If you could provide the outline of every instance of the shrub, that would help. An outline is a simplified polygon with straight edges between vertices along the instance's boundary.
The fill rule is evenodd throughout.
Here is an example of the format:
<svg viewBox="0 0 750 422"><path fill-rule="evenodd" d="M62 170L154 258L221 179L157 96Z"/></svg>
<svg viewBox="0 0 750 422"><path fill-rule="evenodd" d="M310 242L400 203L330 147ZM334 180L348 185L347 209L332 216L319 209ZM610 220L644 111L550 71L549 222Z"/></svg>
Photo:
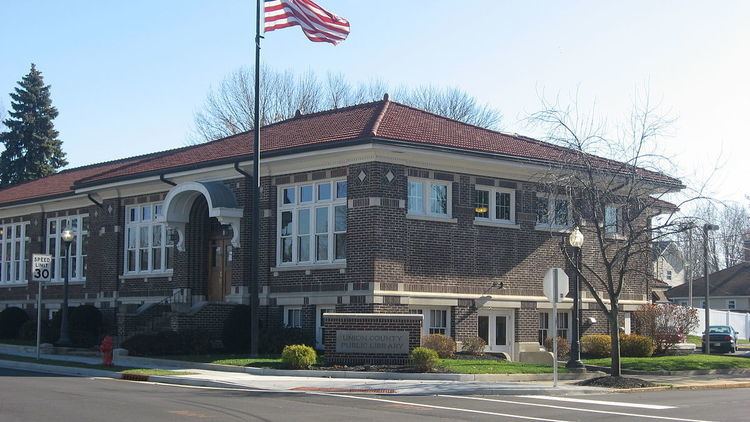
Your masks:
<svg viewBox="0 0 750 422"><path fill-rule="evenodd" d="M307 345L288 345L284 347L281 355L282 361L286 367L293 369L309 369L317 360L317 355L314 349Z"/></svg>
<svg viewBox="0 0 750 422"><path fill-rule="evenodd" d="M223 323L222 336L223 347L229 352L236 353L249 352L251 339L251 327L250 323L251 319L251 307L247 305L238 305L233 308Z"/></svg>
<svg viewBox="0 0 750 422"><path fill-rule="evenodd" d="M29 316L23 309L16 307L9 307L0 312L0 338L9 339L14 339L18 337L22 325L29 320Z"/></svg>
<svg viewBox="0 0 750 422"><path fill-rule="evenodd" d="M581 337L581 352L588 357L597 358L607 357L611 355L611 339L609 335L597 334L592 335L586 335Z"/></svg>
<svg viewBox="0 0 750 422"><path fill-rule="evenodd" d="M438 354L435 350L424 347L417 347L412 350L410 354L410 362L415 369L420 372L430 372L435 370L439 363L439 358Z"/></svg>
<svg viewBox="0 0 750 422"><path fill-rule="evenodd" d="M635 334L625 335L620 336L620 348L621 356L628 357L651 357L655 348L654 340L649 337Z"/></svg>
<svg viewBox="0 0 750 422"><path fill-rule="evenodd" d="M480 337L474 337L468 339L464 341L462 347L462 351L468 354L476 356L483 356L485 352L486 342Z"/></svg>
<svg viewBox="0 0 750 422"><path fill-rule="evenodd" d="M101 311L96 307L89 305L81 305L77 307L70 307L68 316L70 335L73 346L80 347L89 348L99 344L104 325ZM59 337L59 332L61 325L62 311L56 311L51 321L52 331L50 340L57 341Z"/></svg>
<svg viewBox="0 0 750 422"><path fill-rule="evenodd" d="M194 354L198 355L205 354L211 351L212 348L211 343L211 337L208 332L201 330L187 330L179 332L181 343L181 349L187 354Z"/></svg>
<svg viewBox="0 0 750 422"><path fill-rule="evenodd" d="M690 332L697 327L699 322L697 309L670 304L649 304L640 306L639 310L633 313L636 325L636 329L637 333L652 338L654 342L654 354L660 355L664 355L676 344L685 340Z"/></svg>
<svg viewBox="0 0 750 422"><path fill-rule="evenodd" d="M137 334L128 338L122 342L121 347L128 351L128 355L135 356L150 356L157 355L154 353L155 347L155 343L157 340L153 334Z"/></svg>
<svg viewBox="0 0 750 422"><path fill-rule="evenodd" d="M456 342L451 337L441 334L431 334L426 336L422 340L422 347L434 350L440 358L450 358L456 353Z"/></svg>
<svg viewBox="0 0 750 422"><path fill-rule="evenodd" d="M204 354L210 351L210 337L206 332L198 330L183 331L185 332L165 331L155 333L134 335L127 339L122 344L122 348L127 349L130 355L137 356L162 356L180 354Z"/></svg>
<svg viewBox="0 0 750 422"><path fill-rule="evenodd" d="M563 360L569 356L570 350L570 345L566 339L562 337L558 337L557 340L557 355L556 357L558 361ZM544 345L545 349L549 352L553 352L553 337L547 337L544 341Z"/></svg>

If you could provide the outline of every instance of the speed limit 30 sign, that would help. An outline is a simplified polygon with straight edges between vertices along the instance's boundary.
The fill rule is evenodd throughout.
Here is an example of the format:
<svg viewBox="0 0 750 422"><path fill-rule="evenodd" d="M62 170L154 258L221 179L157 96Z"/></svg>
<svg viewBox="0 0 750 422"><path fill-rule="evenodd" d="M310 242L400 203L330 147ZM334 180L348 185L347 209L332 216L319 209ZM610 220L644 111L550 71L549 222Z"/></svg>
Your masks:
<svg viewBox="0 0 750 422"><path fill-rule="evenodd" d="M47 254L32 254L32 280L35 281L47 282L51 281L51 276L52 256Z"/></svg>

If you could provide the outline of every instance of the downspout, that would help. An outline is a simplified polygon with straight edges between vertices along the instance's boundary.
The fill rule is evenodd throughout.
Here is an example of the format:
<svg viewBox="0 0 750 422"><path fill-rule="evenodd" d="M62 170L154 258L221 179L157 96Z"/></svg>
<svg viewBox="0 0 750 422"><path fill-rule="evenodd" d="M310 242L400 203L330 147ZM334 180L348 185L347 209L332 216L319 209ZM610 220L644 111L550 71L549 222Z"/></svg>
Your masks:
<svg viewBox="0 0 750 422"><path fill-rule="evenodd" d="M253 176L240 168L239 165L240 164L239 162L235 162L234 165L234 169L239 173L243 175L247 178L252 180L253 178Z"/></svg>
<svg viewBox="0 0 750 422"><path fill-rule="evenodd" d="M103 204L103 203L98 201L93 197L91 193L88 193L87 196L88 199L97 206L101 209L104 209Z"/></svg>
<svg viewBox="0 0 750 422"><path fill-rule="evenodd" d="M123 245L125 238L120 234L125 232L124 224L124 215L121 210L122 206L122 201L119 189L116 189L117 194L116 211L117 218L113 227L113 232L115 227L119 226L121 220L123 224L120 230L114 235L117 243L116 251L117 257L115 262L119 264L116 265L115 278L115 289L113 293L114 321L116 331L114 336L116 340L116 347L119 347L123 339L120 336L120 325L118 321L119 307L119 294L121 281L120 278L120 274L124 272L124 254Z"/></svg>
<svg viewBox="0 0 750 422"><path fill-rule="evenodd" d="M160 174L159 176L159 180L162 182L172 186L176 186L178 184L174 182L165 178L164 174Z"/></svg>

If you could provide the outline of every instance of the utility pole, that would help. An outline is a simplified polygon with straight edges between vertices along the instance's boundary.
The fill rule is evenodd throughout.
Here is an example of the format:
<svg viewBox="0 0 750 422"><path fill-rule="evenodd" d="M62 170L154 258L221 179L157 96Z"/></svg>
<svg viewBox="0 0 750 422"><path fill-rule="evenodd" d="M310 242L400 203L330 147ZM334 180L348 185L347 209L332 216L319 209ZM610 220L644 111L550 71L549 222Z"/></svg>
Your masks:
<svg viewBox="0 0 750 422"><path fill-rule="evenodd" d="M710 354L710 337L709 333L710 321L710 290L708 266L708 241L709 231L718 230L720 226L706 223L703 227L703 258L705 286L705 300L704 305L705 317L704 340L704 354Z"/></svg>

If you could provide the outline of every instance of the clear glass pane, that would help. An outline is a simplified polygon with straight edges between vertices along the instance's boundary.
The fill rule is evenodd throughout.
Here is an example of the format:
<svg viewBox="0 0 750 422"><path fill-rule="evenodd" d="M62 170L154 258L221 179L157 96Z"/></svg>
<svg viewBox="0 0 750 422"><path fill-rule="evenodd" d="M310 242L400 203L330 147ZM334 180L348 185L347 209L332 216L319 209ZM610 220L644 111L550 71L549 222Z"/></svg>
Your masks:
<svg viewBox="0 0 750 422"><path fill-rule="evenodd" d="M74 233L78 233L79 221L79 219L75 217L74 217L69 220L70 227L73 231Z"/></svg>
<svg viewBox="0 0 750 422"><path fill-rule="evenodd" d="M310 260L310 235L306 236L298 236L298 261L304 262Z"/></svg>
<svg viewBox="0 0 750 422"><path fill-rule="evenodd" d="M566 226L568 225L568 200L555 200L555 225Z"/></svg>
<svg viewBox="0 0 750 422"><path fill-rule="evenodd" d="M136 250L128 250L127 255L127 259L128 263L127 264L128 271L135 271L136 255Z"/></svg>
<svg viewBox="0 0 750 422"><path fill-rule="evenodd" d="M134 208L130 208L129 216L129 220L130 222L134 222L138 221L138 208L136 207L132 207Z"/></svg>
<svg viewBox="0 0 750 422"><path fill-rule="evenodd" d="M424 185L420 182L409 182L408 195L408 211L411 213L424 213L423 193L422 189Z"/></svg>
<svg viewBox="0 0 750 422"><path fill-rule="evenodd" d="M74 255L73 255L70 260L71 264L70 269L70 278L76 278L78 277L77 264L78 261L76 256Z"/></svg>
<svg viewBox="0 0 750 422"><path fill-rule="evenodd" d="M156 220L156 218L162 216L163 208L162 210L163 206L161 204L157 204L155 205L154 206L154 215L153 219Z"/></svg>
<svg viewBox="0 0 750 422"><path fill-rule="evenodd" d="M174 264L174 248L170 246L165 248L166 258L166 263L165 265L166 269L172 269Z"/></svg>
<svg viewBox="0 0 750 422"><path fill-rule="evenodd" d="M147 271L149 270L148 259L148 249L139 249L139 261L140 265L139 270L142 271Z"/></svg>
<svg viewBox="0 0 750 422"><path fill-rule="evenodd" d="M506 335L507 331L506 318L505 316L496 316L495 326L496 330L495 335L495 345L503 346L507 344L507 340Z"/></svg>
<svg viewBox="0 0 750 422"><path fill-rule="evenodd" d="M128 228L127 231L127 241L128 249L132 249L136 247L136 233L134 228Z"/></svg>
<svg viewBox="0 0 750 422"><path fill-rule="evenodd" d="M151 206L144 206L141 208L142 212L142 221L147 222L145 221L150 221L152 217L152 211Z"/></svg>
<svg viewBox="0 0 750 422"><path fill-rule="evenodd" d="M160 270L162 269L161 264L162 266L161 261L162 251L160 247L155 247L157 248L152 248L152 253L153 267L152 265L153 270Z"/></svg>
<svg viewBox="0 0 750 422"><path fill-rule="evenodd" d="M328 261L328 235L316 235L316 260L321 261Z"/></svg>
<svg viewBox="0 0 750 422"><path fill-rule="evenodd" d="M447 214L447 185L431 185L431 195L430 200L431 212L435 214Z"/></svg>
<svg viewBox="0 0 750 422"><path fill-rule="evenodd" d="M336 182L336 198L341 199L343 199L347 197L347 182L345 181L340 181Z"/></svg>
<svg viewBox="0 0 750 422"><path fill-rule="evenodd" d="M318 195L317 199L320 201L321 200L330 200L332 195L331 188L331 184L329 183L323 183L325 184L321 184L317 185L318 189Z"/></svg>
<svg viewBox="0 0 750 422"><path fill-rule="evenodd" d="M53 220L51 220L49 224L49 234L56 234L57 226L57 221Z"/></svg>
<svg viewBox="0 0 750 422"><path fill-rule="evenodd" d="M287 236L291 235L293 230L292 225L292 211L282 211L281 222L281 236Z"/></svg>
<svg viewBox="0 0 750 422"><path fill-rule="evenodd" d="M549 223L549 203L547 198L536 198L537 220L538 223Z"/></svg>
<svg viewBox="0 0 750 422"><path fill-rule="evenodd" d="M140 238L139 240L141 249L149 246L149 228L148 226L144 226L139 228L140 232Z"/></svg>
<svg viewBox="0 0 750 422"><path fill-rule="evenodd" d="M162 245L163 231L163 226L159 225L155 225L157 226L153 226L152 235L152 242L151 246L153 247L157 247Z"/></svg>
<svg viewBox="0 0 750 422"><path fill-rule="evenodd" d="M5 238L7 239L11 239L13 238L14 226L7 226L5 232Z"/></svg>
<svg viewBox="0 0 750 422"><path fill-rule="evenodd" d="M482 218L489 218L489 192L484 190L475 190L475 217Z"/></svg>
<svg viewBox="0 0 750 422"><path fill-rule="evenodd" d="M303 202L312 202L313 200L313 186L311 185L300 186L300 201Z"/></svg>
<svg viewBox="0 0 750 422"><path fill-rule="evenodd" d="M347 206L341 205L343 206L335 206L335 231L338 232L347 231Z"/></svg>
<svg viewBox="0 0 750 422"><path fill-rule="evenodd" d="M298 234L303 235L310 234L310 209L300 209L298 212Z"/></svg>
<svg viewBox="0 0 750 422"><path fill-rule="evenodd" d="M316 208L315 214L315 221L316 233L328 233L328 207L323 207L321 208Z"/></svg>
<svg viewBox="0 0 750 422"><path fill-rule="evenodd" d="M281 246L282 262L292 262L292 255L293 239L290 237L286 238L281 238Z"/></svg>
<svg viewBox="0 0 750 422"><path fill-rule="evenodd" d="M489 344L489 316L478 316L478 337L484 340L485 344Z"/></svg>
<svg viewBox="0 0 750 422"><path fill-rule="evenodd" d="M89 217L85 216L83 218L82 216L82 221L81 230L87 232L88 232L89 228Z"/></svg>
<svg viewBox="0 0 750 422"><path fill-rule="evenodd" d="M293 187L286 187L288 188L284 188L282 193L283 199L283 204L294 204L295 202L295 188Z"/></svg>
<svg viewBox="0 0 750 422"><path fill-rule="evenodd" d="M346 234L343 233L335 235L335 259L346 259Z"/></svg>

